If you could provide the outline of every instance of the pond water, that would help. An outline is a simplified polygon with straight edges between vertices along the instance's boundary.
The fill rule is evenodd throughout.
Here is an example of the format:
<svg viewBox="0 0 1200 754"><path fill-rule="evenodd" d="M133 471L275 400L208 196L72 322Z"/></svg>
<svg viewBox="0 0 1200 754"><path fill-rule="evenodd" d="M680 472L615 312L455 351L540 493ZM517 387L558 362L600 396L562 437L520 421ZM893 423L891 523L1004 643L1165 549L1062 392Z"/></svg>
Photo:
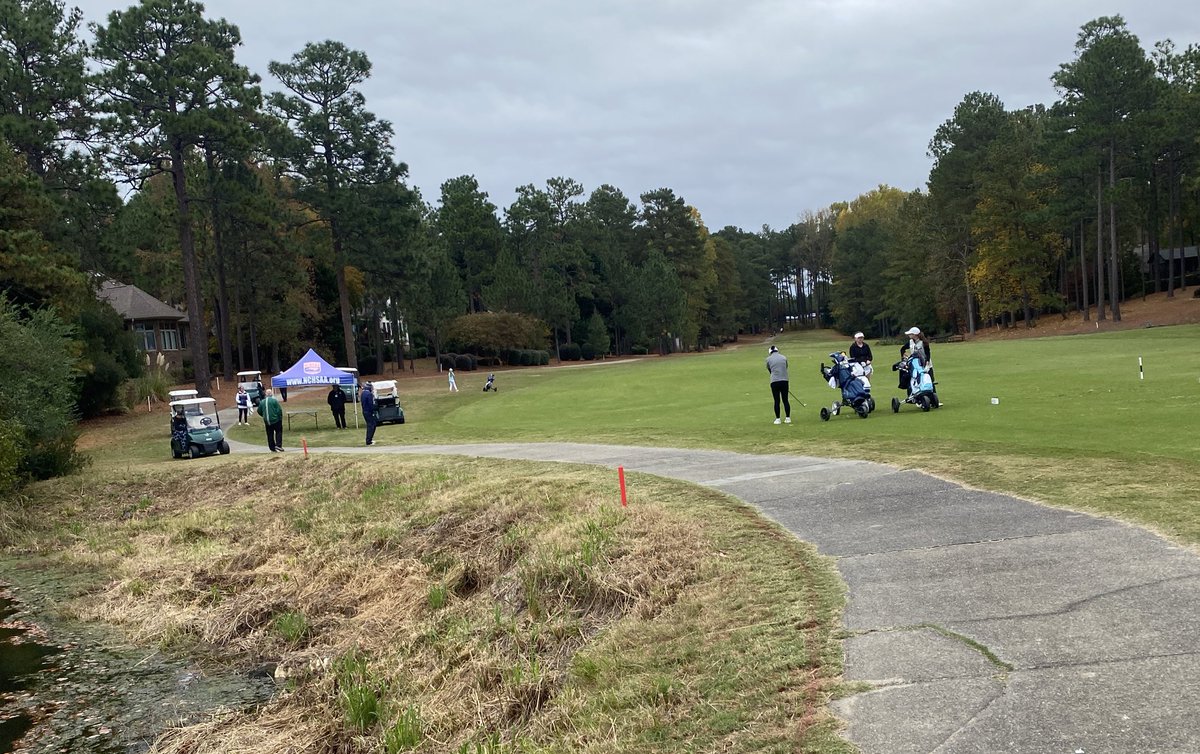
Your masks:
<svg viewBox="0 0 1200 754"><path fill-rule="evenodd" d="M147 751L155 739L170 726L200 721L222 711L251 709L274 696L275 684L269 673L203 668L183 658L165 655L152 648L132 646L114 628L57 619L51 606L78 585L78 580L0 561L0 649L0 753L45 754L52 752L86 752L92 754L133 754Z"/></svg>

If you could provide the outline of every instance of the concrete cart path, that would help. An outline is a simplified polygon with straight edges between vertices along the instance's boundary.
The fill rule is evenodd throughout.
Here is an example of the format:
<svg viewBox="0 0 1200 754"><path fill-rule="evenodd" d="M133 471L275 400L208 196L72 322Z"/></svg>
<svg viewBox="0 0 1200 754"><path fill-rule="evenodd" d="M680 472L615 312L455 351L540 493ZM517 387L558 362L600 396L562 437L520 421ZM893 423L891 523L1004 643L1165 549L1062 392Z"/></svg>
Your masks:
<svg viewBox="0 0 1200 754"><path fill-rule="evenodd" d="M1200 556L1137 527L963 487L923 474L865 462L789 456L762 456L715 451L574 444L479 444L338 448L319 452L444 454L593 464L684 480L721 490L753 504L765 515L835 559L849 590L845 675L848 680L869 681L878 688L835 703L834 712L847 722L846 735L865 752L1064 752L1200 752ZM236 442L237 452L267 449Z"/></svg>

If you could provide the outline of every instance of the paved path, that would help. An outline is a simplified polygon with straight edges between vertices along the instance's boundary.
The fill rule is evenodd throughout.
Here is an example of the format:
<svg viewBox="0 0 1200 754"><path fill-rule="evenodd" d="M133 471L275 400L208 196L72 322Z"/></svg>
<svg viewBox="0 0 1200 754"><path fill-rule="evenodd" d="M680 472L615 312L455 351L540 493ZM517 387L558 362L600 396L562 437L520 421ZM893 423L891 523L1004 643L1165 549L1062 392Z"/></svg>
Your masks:
<svg viewBox="0 0 1200 754"><path fill-rule="evenodd" d="M1067 754L1114 752L1200 752L1200 557L1141 529L1102 518L1036 505L1006 496L967 489L920 473L864 462L788 456L758 456L726 452L572 444L483 444L475 445L355 447L335 450L350 453L433 453L595 464L679 479L722 490L752 504L800 538L834 558L849 590L845 677L870 682L878 688L836 703L833 711L847 722L846 735L865 752L1061 752ZM236 442L237 452L266 449Z"/></svg>

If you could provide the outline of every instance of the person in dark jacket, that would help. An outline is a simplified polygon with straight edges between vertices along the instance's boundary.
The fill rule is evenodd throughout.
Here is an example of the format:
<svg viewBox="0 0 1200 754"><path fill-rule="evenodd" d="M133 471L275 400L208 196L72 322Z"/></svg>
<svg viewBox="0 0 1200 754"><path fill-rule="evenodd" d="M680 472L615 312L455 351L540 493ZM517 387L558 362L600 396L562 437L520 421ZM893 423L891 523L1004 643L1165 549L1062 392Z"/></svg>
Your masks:
<svg viewBox="0 0 1200 754"><path fill-rule="evenodd" d="M345 416L345 404L348 398L340 385L334 384L327 396L327 401L334 419L336 427L342 429L347 428Z"/></svg>
<svg viewBox="0 0 1200 754"><path fill-rule="evenodd" d="M263 418L266 429L268 447L271 452L283 452L282 440L283 412L281 404L274 396L273 390L268 389L264 397L259 403L256 410Z"/></svg>
<svg viewBox="0 0 1200 754"><path fill-rule="evenodd" d="M368 382L361 393L361 403L363 415L366 423L366 445L370 446L375 444L373 439L377 424L377 417L372 383Z"/></svg>
<svg viewBox="0 0 1200 754"><path fill-rule="evenodd" d="M769 349L768 356L766 360L766 368L770 375L770 384L774 402L775 424L781 424L780 411L780 405L781 399L784 407L784 418L781 422L790 424L789 380L786 357L779 352L776 346L772 345Z"/></svg>
<svg viewBox="0 0 1200 754"><path fill-rule="evenodd" d="M864 364L870 364L873 359L871 348L864 340L864 333L857 331L854 335L854 339L849 349L849 360Z"/></svg>

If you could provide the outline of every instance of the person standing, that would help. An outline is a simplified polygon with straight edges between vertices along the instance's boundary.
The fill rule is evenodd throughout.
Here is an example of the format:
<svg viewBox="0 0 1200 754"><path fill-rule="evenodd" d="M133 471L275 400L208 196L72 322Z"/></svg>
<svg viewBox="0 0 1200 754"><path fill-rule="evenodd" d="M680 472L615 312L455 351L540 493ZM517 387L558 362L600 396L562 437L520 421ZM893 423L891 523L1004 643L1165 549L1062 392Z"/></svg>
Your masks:
<svg viewBox="0 0 1200 754"><path fill-rule="evenodd" d="M250 399L249 394L245 391L244 387L239 386L235 401L238 412L238 425L248 425L248 412L250 405Z"/></svg>
<svg viewBox="0 0 1200 754"><path fill-rule="evenodd" d="M849 349L849 360L866 365L871 363L873 359L872 353L870 345L865 343L863 331L854 333L854 339Z"/></svg>
<svg viewBox="0 0 1200 754"><path fill-rule="evenodd" d="M361 405L363 414L366 424L366 445L371 446L375 444L373 439L377 424L377 417L372 383L368 382L361 393Z"/></svg>
<svg viewBox="0 0 1200 754"><path fill-rule="evenodd" d="M790 413L788 364L785 356L779 352L776 346L772 345L769 349L765 365L770 376L770 384L774 402L775 419L774 424L780 424L780 404L782 400L784 411L783 423L791 424Z"/></svg>
<svg viewBox="0 0 1200 754"><path fill-rule="evenodd" d="M335 422L335 427L341 429L346 429L345 408L347 397L340 385L334 384L327 397L327 402L329 406Z"/></svg>
<svg viewBox="0 0 1200 754"><path fill-rule="evenodd" d="M459 390L456 383L456 378L455 373L453 368L449 368L448 373L449 392L458 392Z"/></svg>
<svg viewBox="0 0 1200 754"><path fill-rule="evenodd" d="M283 452L282 442L283 410L281 404L275 397L272 389L267 389L264 398L258 403L257 412L263 418L266 429L268 449L272 452Z"/></svg>
<svg viewBox="0 0 1200 754"><path fill-rule="evenodd" d="M914 326L908 329L905 333L910 339L907 345L910 355L919 355L924 364L932 369L930 342L920 329Z"/></svg>

